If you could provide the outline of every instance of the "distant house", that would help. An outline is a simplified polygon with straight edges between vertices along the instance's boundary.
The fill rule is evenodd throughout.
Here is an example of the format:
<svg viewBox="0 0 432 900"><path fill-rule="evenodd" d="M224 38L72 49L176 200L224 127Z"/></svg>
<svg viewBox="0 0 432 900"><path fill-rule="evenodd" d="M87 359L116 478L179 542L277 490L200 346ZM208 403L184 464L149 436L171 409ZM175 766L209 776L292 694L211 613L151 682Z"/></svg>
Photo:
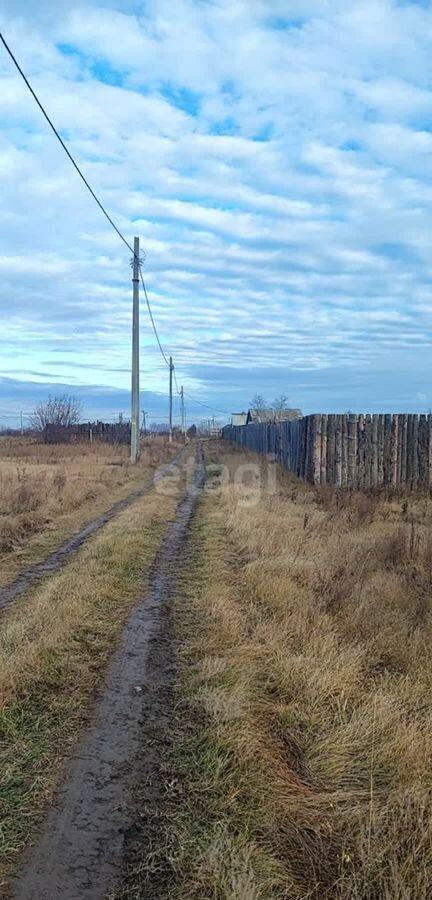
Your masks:
<svg viewBox="0 0 432 900"><path fill-rule="evenodd" d="M272 424L290 421L295 421L303 417L302 410L290 408L280 410L276 410L272 408L267 408L265 409L249 409L246 420L246 424Z"/></svg>
<svg viewBox="0 0 432 900"><path fill-rule="evenodd" d="M248 414L247 412L243 412L239 413L233 413L231 416L231 426L242 426L247 424L247 420Z"/></svg>

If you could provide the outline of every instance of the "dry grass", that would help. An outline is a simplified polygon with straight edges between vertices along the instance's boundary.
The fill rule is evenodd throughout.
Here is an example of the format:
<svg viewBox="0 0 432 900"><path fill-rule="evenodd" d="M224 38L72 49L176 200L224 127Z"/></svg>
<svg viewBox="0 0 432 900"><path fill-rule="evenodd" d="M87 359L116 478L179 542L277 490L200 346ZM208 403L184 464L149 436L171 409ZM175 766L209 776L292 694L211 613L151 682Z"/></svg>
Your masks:
<svg viewBox="0 0 432 900"><path fill-rule="evenodd" d="M432 501L424 497L400 502L357 496L341 498L300 485L282 474L276 496L258 495L255 507L245 505L245 489L229 485L203 502L191 545L196 559L186 576L187 605L178 605L180 639L188 638L183 654L182 690L190 707L184 713L189 725L181 738L178 763L184 810L176 813L178 848L175 861L177 879L166 896L194 900L269 900L277 897L291 900L428 900L432 895L432 719L431 686ZM240 454L222 450L223 461L233 470L244 460Z"/></svg>
<svg viewBox="0 0 432 900"><path fill-rule="evenodd" d="M135 468L129 465L128 448L120 445L98 444L45 445L32 439L0 438L0 584L7 582L21 564L37 560L80 527L137 486L150 471L169 458L174 451L162 440L157 438L143 442L141 462Z"/></svg>
<svg viewBox="0 0 432 900"><path fill-rule="evenodd" d="M0 858L0 896L2 882L50 799L54 788L60 782L65 757L84 722L96 687L103 675L104 666L131 604L145 587L146 578L168 521L174 514L182 486L178 485L168 496L153 491L120 514L98 535L79 551L58 575L52 577L2 616L0 636L0 792L1 799Z"/></svg>

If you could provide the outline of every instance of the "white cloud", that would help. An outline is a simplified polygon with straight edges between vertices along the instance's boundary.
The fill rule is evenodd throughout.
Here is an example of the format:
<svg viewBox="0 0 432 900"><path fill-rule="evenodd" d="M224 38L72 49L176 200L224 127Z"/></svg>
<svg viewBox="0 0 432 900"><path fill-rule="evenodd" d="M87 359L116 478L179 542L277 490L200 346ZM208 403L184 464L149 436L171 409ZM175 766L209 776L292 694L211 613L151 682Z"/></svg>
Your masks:
<svg viewBox="0 0 432 900"><path fill-rule="evenodd" d="M432 210L430 111L432 105L430 43L432 11L415 3L373 2L222 0L204 4L194 0L82 2L53 7L48 18L30 4L3 5L0 20L23 65L89 179L129 239L138 232L147 251L146 274L162 336L186 382L205 387L207 370L217 371L228 386L230 371L273 372L275 394L287 371L366 367L370 372L386 359L396 396L400 370L394 353L431 342ZM6 323L0 339L2 356L19 359L23 371L46 370L47 362L59 358L85 380L88 362L105 367L104 384L114 383L107 358L125 363L116 383L128 387L131 275L126 254L59 148L31 97L3 54L0 58L0 148L1 314ZM159 390L166 379L147 321L143 318L144 364ZM338 374L333 396L344 383Z"/></svg>

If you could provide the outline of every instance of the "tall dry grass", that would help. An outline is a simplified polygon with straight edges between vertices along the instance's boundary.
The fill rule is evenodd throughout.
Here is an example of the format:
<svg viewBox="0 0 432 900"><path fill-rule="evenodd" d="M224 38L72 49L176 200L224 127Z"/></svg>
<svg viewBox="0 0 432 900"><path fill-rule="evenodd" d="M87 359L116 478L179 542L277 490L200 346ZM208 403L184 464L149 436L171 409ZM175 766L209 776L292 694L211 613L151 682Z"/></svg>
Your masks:
<svg viewBox="0 0 432 900"><path fill-rule="evenodd" d="M171 450L160 438L143 441L141 461L137 467L129 466L128 447L101 443L85 444L46 445L29 438L1 438L0 443L0 557L20 548L31 536L54 527L62 517L72 514L71 525L75 524L73 514L87 509L90 517L97 503L107 506L143 478L143 474L154 468L169 457Z"/></svg>
<svg viewBox="0 0 432 900"><path fill-rule="evenodd" d="M244 505L252 490L228 484L220 494L209 495L202 506L195 536L196 569L189 586L188 628L191 614L199 635L191 637L184 652L184 682L198 727L183 764L187 774L196 766L189 788L190 818L200 822L198 833L182 820L177 870L180 879L171 896L186 898L269 898L352 900L426 900L432 896L432 655L432 500L426 496L395 501L359 495L341 496L300 485L281 473L276 495L256 494L256 506ZM232 471L244 460L240 454L221 450L221 459ZM205 809L200 804L201 790L205 789Z"/></svg>

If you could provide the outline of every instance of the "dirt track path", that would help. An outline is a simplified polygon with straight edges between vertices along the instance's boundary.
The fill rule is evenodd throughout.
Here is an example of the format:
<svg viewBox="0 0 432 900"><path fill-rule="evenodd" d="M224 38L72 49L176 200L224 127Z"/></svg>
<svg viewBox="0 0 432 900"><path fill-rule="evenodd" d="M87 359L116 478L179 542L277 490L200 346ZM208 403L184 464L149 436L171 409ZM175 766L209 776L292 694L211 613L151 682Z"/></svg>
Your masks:
<svg viewBox="0 0 432 900"><path fill-rule="evenodd" d="M148 697L157 697L159 686L163 693L164 674L163 645L168 602L175 583L175 572L198 493L204 479L204 462L201 452L194 475L153 567L147 597L136 604L108 669L104 691L95 708L90 724L79 742L69 763L65 784L58 794L56 806L49 813L36 844L27 852L22 870L12 887L14 900L104 900L121 878L125 835L133 823L133 789L138 780L152 779L155 749L146 738L146 727L150 730L163 712L160 703L151 703ZM161 643L161 654L154 653L155 643Z"/></svg>
<svg viewBox="0 0 432 900"><path fill-rule="evenodd" d="M80 531L55 550L43 561L24 571L11 583L0 589L0 611L8 606L20 595L34 583L46 576L59 570L71 554L81 547L86 540L98 531L118 513L122 511L151 490L152 486L172 471L181 456L182 450L175 459L160 468L146 479L143 486L115 503L101 515L89 523Z"/></svg>

